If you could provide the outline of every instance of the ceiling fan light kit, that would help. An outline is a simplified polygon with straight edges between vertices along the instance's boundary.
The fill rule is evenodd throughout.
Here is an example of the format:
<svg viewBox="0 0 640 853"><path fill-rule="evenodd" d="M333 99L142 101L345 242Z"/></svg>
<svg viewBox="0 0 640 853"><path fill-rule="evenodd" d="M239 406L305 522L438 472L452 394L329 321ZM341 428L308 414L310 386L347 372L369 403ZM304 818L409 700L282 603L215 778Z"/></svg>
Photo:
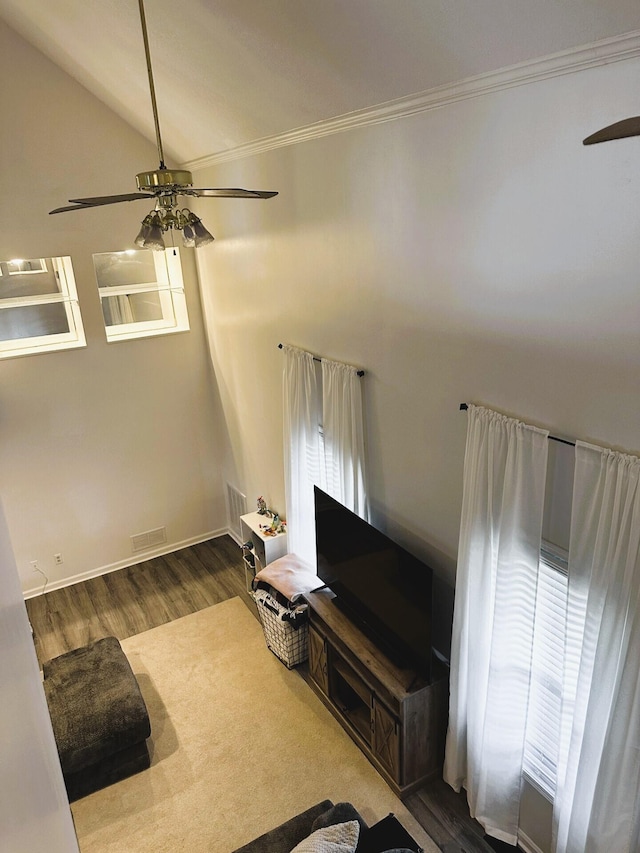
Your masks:
<svg viewBox="0 0 640 853"><path fill-rule="evenodd" d="M166 196L157 203L156 209L147 215L142 222L142 227L134 242L140 247L160 251L165 249L163 233L170 229L181 231L183 238L183 245L188 248L199 248L212 242L214 238L204 226L199 218L191 211L186 208L181 210L170 207L162 207L162 201L166 200Z"/></svg>
<svg viewBox="0 0 640 853"><path fill-rule="evenodd" d="M159 161L159 169L141 172L136 175L137 193L69 200L69 205L51 210L52 214L141 199L156 198L156 207L142 220L142 226L135 240L135 244L143 248L161 251L165 249L163 233L170 230L182 232L183 246L197 248L213 242L214 238L196 215L187 208L179 209L178 196L259 199L267 199L279 194L274 191L249 190L236 188L193 188L193 179L190 171L178 169L169 169L165 166L155 93L143 0L138 0L144 45Z"/></svg>

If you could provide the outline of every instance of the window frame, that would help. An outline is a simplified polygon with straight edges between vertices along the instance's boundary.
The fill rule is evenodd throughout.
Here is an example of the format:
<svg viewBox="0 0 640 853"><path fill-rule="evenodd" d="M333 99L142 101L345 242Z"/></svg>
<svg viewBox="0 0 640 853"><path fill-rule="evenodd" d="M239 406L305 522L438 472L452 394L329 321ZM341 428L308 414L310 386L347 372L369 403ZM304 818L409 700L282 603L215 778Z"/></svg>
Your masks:
<svg viewBox="0 0 640 853"><path fill-rule="evenodd" d="M86 341L77 292L71 257L67 256L50 258L54 273L60 285L60 292L4 299L0 299L0 310L9 310L13 308L52 304L62 304L69 328L69 332L0 340L0 359L50 352L59 350L86 347ZM40 258L41 263L45 265L44 269L30 270L23 273L9 271L9 275L41 273L46 271L46 258Z"/></svg>
<svg viewBox="0 0 640 853"><path fill-rule="evenodd" d="M177 247L170 247L161 252L152 252L157 281L126 285L100 286L94 262L94 267L106 337L108 343L182 332L190 330L180 255ZM103 305L103 299L121 296L131 296L145 293L153 293L158 295L162 318L155 320L136 321L106 325ZM141 252L150 250L135 249L129 251ZM117 252L100 254L120 254Z"/></svg>
<svg viewBox="0 0 640 853"><path fill-rule="evenodd" d="M10 276L17 275L24 275L44 273L47 273L46 260L43 258L32 258L18 261L16 260L11 260L6 262L7 266L18 263L32 263L36 260L39 264L38 268L33 268L21 270L14 270L8 269L6 273ZM4 274L2 270L2 266L0 263L0 277Z"/></svg>

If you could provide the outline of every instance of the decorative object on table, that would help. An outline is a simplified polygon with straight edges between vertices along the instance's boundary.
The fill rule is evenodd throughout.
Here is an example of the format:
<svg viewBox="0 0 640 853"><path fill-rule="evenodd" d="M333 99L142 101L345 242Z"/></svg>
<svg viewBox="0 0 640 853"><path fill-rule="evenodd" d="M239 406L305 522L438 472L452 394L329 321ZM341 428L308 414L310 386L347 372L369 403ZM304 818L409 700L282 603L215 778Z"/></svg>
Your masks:
<svg viewBox="0 0 640 853"><path fill-rule="evenodd" d="M266 502L262 496L257 497L257 505L258 509L257 510L258 514L267 516L271 515L270 511L267 506Z"/></svg>
<svg viewBox="0 0 640 853"><path fill-rule="evenodd" d="M272 521L270 525L261 525L261 530L265 536L274 536L286 532L286 522L282 521L277 513L273 513Z"/></svg>

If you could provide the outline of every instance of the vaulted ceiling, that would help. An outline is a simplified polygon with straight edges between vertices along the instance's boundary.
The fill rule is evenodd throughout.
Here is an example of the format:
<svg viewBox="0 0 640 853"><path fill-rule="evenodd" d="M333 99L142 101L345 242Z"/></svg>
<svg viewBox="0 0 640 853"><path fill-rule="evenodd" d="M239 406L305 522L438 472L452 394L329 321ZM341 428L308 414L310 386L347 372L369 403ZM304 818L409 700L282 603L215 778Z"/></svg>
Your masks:
<svg viewBox="0 0 640 853"><path fill-rule="evenodd" d="M146 14L162 133L167 154L179 163L205 157L251 142L430 89L640 29L639 0L146 0ZM0 0L0 17L149 139L155 140L137 0Z"/></svg>

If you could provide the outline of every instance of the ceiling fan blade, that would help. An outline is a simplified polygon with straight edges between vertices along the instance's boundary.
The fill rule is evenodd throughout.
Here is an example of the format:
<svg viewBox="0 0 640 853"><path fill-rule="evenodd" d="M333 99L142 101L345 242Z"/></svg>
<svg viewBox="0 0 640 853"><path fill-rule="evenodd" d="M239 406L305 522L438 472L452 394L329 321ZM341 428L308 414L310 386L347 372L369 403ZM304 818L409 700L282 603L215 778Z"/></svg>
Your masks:
<svg viewBox="0 0 640 853"><path fill-rule="evenodd" d="M153 195L146 193L130 193L124 194L96 197L91 197L79 199L70 199L69 202L87 206L92 206L116 203L135 200L144 198L148 199L153 198Z"/></svg>
<svg viewBox="0 0 640 853"><path fill-rule="evenodd" d="M596 132L583 140L583 145L588 145L623 138L636 136L640 136L640 115L619 121Z"/></svg>
<svg viewBox="0 0 640 853"><path fill-rule="evenodd" d="M69 200L70 205L54 209L48 213L52 214L82 209L140 199L145 199L149 200L154 197L146 193L133 193L119 195Z"/></svg>
<svg viewBox="0 0 640 853"><path fill-rule="evenodd" d="M244 198L252 198L267 199L276 196L278 193L274 191L267 191L249 190L237 188L190 188L178 189L177 193L181 195L190 195L198 197Z"/></svg>

